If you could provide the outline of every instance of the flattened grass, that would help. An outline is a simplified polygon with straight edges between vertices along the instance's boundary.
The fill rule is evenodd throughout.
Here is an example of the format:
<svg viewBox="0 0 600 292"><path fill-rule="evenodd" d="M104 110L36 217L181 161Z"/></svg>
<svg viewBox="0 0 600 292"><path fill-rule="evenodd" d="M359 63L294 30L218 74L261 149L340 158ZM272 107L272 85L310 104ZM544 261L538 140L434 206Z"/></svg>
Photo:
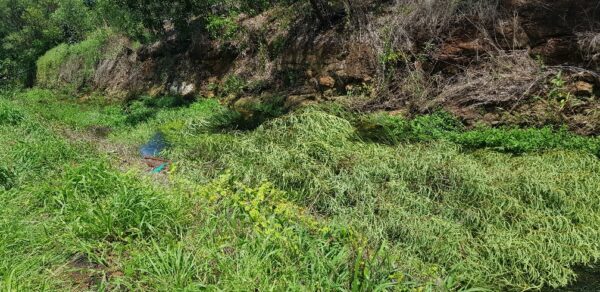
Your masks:
<svg viewBox="0 0 600 292"><path fill-rule="evenodd" d="M354 226L369 239L371 248L382 245L389 246L387 256L408 279L422 283L431 283L452 277L462 285L493 288L518 289L565 285L574 275L570 267L580 263L587 264L599 260L600 218L597 210L600 205L600 162L585 147L574 151L546 148L550 150L516 156L483 149L465 152L461 146L445 140L422 143L387 145L360 142L360 137L350 121L316 109L309 108L272 121L252 132L229 135L207 132L195 135L180 135L171 154L181 174L199 182L205 181L221 171L230 170L235 179L251 186L266 180L287 193L288 199L334 221ZM572 136L559 136L567 140Z"/></svg>
<svg viewBox="0 0 600 292"><path fill-rule="evenodd" d="M389 283L386 272L374 277L360 265L353 265L357 255L350 233L343 228L331 225L325 218L315 218L303 208L285 200L282 192L267 184L257 188L246 187L225 176L204 187L174 175L171 186L156 185L148 178L135 171L123 173L109 165L112 160L96 153L91 145L66 141L56 133L64 124L40 118L37 112L28 110L17 102L8 102L11 107L24 113L25 120L18 125L0 125L0 152L3 174L7 173L18 182L5 191L6 182L0 192L0 271L0 290L61 290L66 291L92 289L141 290L186 290L219 289L238 290L253 289L268 290L272 289L321 290L348 289L369 290Z"/></svg>
<svg viewBox="0 0 600 292"><path fill-rule="evenodd" d="M96 265L94 287L164 290L168 289L351 290L411 289L456 290L479 286L496 290L522 290L565 285L574 278L573 266L597 262L600 255L600 162L592 152L596 138L584 138L547 130L529 130L532 134L514 134L506 130L464 131L442 116L422 117L414 121L378 121L373 131L386 127L384 144L366 138L358 117L310 107L273 120L252 131L236 131L237 116L214 101L201 101L184 108L160 108L145 120L128 124L126 108L107 111L102 105L30 100L0 100L4 106L23 115L20 123L0 125L1 148L0 182L4 184L0 246L0 274L2 287L39 288L75 287L79 284L67 271L74 256L82 254ZM158 130L164 132L173 147L164 154L175 162L168 186L152 184L139 173L119 173L89 145L69 142L56 135L52 127L65 126L78 130L97 124L113 128L107 139L135 145Z"/></svg>

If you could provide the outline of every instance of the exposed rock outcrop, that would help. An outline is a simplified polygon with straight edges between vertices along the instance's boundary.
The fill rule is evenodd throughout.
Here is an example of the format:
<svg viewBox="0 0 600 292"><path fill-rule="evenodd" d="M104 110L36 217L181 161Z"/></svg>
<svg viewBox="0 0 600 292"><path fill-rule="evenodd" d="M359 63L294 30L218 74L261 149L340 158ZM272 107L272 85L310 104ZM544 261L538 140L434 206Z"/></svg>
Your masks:
<svg viewBox="0 0 600 292"><path fill-rule="evenodd" d="M578 43L578 33L597 29L597 23L600 19L600 7L596 0L554 0L550 1L528 0L504 0L502 4L507 11L514 13L518 31L524 33L523 39L533 55L541 55L549 64L561 64L567 62L582 62L584 54Z"/></svg>
<svg viewBox="0 0 600 292"><path fill-rule="evenodd" d="M216 39L199 25L192 24L191 38L181 39L175 32L165 40L136 49L126 46L117 56L98 63L92 80L93 88L117 97L132 98L140 94L224 95L232 105L250 96L254 99L271 95L285 96L284 105L290 107L350 94L358 87L385 87L380 96L361 106L365 109L407 110L411 112L427 112L442 108L453 112L470 124L542 124L535 118L520 118L527 115L536 116L542 106L531 101L554 90L549 82L558 72L563 71L566 84L564 90L588 99L572 107L563 100L559 109L552 108L553 101L546 100L547 111L556 111L556 123L568 123L580 119L573 116L597 116L595 96L598 92L600 56L600 7L595 0L500 0L496 7L492 1L480 1L481 8L468 12L443 1L432 1L420 11L401 1L366 1L356 10L340 7L337 14L349 13L327 26L315 25L310 15L297 15L290 19L290 13L294 8L276 8L254 17L240 15L237 20L240 36L232 39ZM409 23L390 31L390 21L400 17L419 20L419 26L431 20L431 28L419 28ZM590 123L583 128L575 124L574 129L587 134L600 132L600 122ZM439 13L436 9L456 9L455 15L421 16L409 13ZM573 77L578 74L587 74L587 78Z"/></svg>

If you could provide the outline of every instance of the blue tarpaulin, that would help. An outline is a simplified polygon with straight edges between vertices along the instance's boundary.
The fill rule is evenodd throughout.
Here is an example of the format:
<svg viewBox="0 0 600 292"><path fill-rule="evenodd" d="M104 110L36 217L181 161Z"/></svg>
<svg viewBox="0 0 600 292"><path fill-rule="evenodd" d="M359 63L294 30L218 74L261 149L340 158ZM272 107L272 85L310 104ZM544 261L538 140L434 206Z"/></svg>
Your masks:
<svg viewBox="0 0 600 292"><path fill-rule="evenodd" d="M168 169L170 163L163 159L159 158L160 153L168 147L168 143L167 143L163 134L158 131L149 141L149 142L140 147L140 153L145 162L150 166L153 167L152 173L157 174L162 172ZM160 162L160 165L156 164Z"/></svg>
<svg viewBox="0 0 600 292"><path fill-rule="evenodd" d="M144 145L140 148L140 153L144 158L149 157L158 157L163 150L168 146L164 136L162 133L158 132L149 140L149 142Z"/></svg>

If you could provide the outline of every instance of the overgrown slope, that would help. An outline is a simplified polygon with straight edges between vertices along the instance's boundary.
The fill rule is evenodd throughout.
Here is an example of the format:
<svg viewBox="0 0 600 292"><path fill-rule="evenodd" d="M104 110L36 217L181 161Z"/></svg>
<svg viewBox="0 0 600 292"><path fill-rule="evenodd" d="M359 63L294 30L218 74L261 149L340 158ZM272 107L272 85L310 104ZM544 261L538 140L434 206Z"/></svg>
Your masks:
<svg viewBox="0 0 600 292"><path fill-rule="evenodd" d="M567 289L578 279L587 290L600 289L583 268L597 274L600 256L600 34L600 9L595 0L459 0L376 0L170 1L148 0L17 0L0 2L0 204L0 290L52 291L127 290L162 291L245 290L344 291L511 291ZM139 154L140 146L159 137L166 148L156 158Z"/></svg>
<svg viewBox="0 0 600 292"><path fill-rule="evenodd" d="M408 115L416 115L444 109L459 117L468 125L566 126L580 134L593 135L600 133L598 93L600 86L598 67L598 28L600 24L600 12L594 0L561 1L541 4L537 1L502 1L488 0L466 1L341 1L331 1L326 22L313 12L308 1L294 1L251 9L243 5L221 6L212 14L199 16L194 20L163 27L167 30L159 41L136 48L126 42L110 42L102 51L117 49L114 54L93 60L93 79L86 64L91 60L83 55L62 64L54 76L65 76L58 81L65 87L76 87L85 81L86 87L78 89L83 93L99 90L120 98L137 98L142 94L158 95L217 96L239 110L248 112L247 105L281 100L277 107L290 109L304 104L334 99L350 104L357 111L400 111ZM47 86L43 73L39 77L41 86Z"/></svg>

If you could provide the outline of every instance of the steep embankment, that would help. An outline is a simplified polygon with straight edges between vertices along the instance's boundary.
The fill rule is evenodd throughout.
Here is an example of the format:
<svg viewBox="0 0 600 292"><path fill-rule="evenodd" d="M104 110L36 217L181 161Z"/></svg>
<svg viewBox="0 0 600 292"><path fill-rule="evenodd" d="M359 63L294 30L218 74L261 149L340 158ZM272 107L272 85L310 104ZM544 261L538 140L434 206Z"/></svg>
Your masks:
<svg viewBox="0 0 600 292"><path fill-rule="evenodd" d="M580 275L583 286L597 286L580 267L597 265L600 258L600 155L599 51L598 4L591 0L353 1L320 1L325 14L315 14L308 0L239 14L236 1L217 13L194 17L183 15L176 25L168 22L173 12L135 20L141 30L166 29L164 40L141 45L108 28L95 32L79 43L63 44L47 52L36 64L39 88L0 94L0 290L89 290L200 291L205 290L394 291L522 291L565 287ZM170 169L158 175L151 174L136 150L159 132L168 148L158 155L172 163ZM159 1L142 8L168 8L172 4ZM135 5L122 7L137 16L143 9ZM530 126L540 127L486 127L479 124ZM92 5L80 11L93 13Z"/></svg>
<svg viewBox="0 0 600 292"><path fill-rule="evenodd" d="M190 33L184 36L173 30L167 39L145 46L134 46L124 38L112 35L93 51L101 55L83 56L77 48L90 43L55 49L39 62L38 82L40 86L59 87L68 86L77 90L100 90L118 98L135 98L141 94L169 94L219 96L249 115L262 103L276 103L277 107L288 108L321 100L338 99L360 110L387 110L411 115L444 109L458 116L469 125L566 125L581 134L599 134L600 104L597 99L600 83L597 72L600 50L598 28L600 9L593 0L561 0L543 4L536 1L428 1L422 2L407 1L365 1L339 10L330 26L319 25L302 3L272 9L254 17L240 15L226 26L209 29L200 24L190 23Z"/></svg>

